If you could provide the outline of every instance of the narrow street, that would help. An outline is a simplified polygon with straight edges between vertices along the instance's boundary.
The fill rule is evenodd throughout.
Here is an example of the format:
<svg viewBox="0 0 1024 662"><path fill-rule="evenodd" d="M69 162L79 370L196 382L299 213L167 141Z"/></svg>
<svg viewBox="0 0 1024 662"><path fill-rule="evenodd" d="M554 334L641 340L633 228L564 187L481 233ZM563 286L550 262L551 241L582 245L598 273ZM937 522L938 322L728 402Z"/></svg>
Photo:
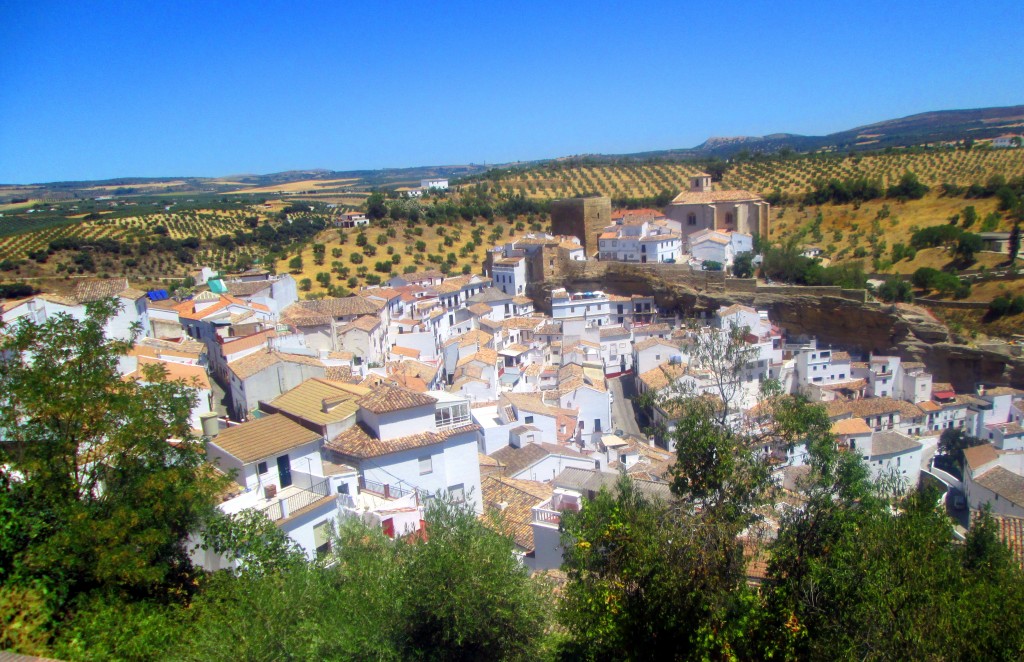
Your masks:
<svg viewBox="0 0 1024 662"><path fill-rule="evenodd" d="M635 394L635 386L632 374L630 374L620 377L613 378L608 380L609 388L613 397L612 408L612 416L613 430L621 429L625 435L643 436L633 411L632 402L628 399Z"/></svg>

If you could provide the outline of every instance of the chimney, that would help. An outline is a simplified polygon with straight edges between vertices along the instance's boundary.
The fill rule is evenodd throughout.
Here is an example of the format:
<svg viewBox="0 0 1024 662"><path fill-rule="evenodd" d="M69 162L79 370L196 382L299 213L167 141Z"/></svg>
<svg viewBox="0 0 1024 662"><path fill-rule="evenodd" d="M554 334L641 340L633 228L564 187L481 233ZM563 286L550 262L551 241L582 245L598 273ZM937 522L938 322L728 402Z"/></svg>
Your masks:
<svg viewBox="0 0 1024 662"><path fill-rule="evenodd" d="M203 435L212 439L218 435L220 428L220 423L217 412L211 412L200 415L201 424Z"/></svg>

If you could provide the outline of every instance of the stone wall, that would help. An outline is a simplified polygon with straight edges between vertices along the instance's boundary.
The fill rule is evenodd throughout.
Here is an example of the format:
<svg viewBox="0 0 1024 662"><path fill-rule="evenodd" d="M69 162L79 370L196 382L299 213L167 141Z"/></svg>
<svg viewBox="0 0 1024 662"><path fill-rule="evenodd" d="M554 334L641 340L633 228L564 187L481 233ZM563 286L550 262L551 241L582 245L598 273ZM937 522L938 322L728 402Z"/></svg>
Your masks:
<svg viewBox="0 0 1024 662"><path fill-rule="evenodd" d="M962 310L983 310L988 308L990 304L987 302L967 301L941 300L922 298L916 298L914 303L922 304L931 307Z"/></svg>

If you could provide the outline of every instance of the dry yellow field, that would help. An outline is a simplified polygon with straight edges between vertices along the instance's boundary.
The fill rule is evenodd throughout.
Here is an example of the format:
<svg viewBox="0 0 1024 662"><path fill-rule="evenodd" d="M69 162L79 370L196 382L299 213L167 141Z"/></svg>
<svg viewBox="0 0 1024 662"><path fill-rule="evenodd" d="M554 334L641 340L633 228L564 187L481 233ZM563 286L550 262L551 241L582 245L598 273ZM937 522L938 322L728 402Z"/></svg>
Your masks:
<svg viewBox="0 0 1024 662"><path fill-rule="evenodd" d="M125 188L131 188L139 191L153 189L164 189L172 187L183 186L187 185L187 182L183 180L168 180L158 182L133 184L99 185L89 187L82 190L92 191L107 192Z"/></svg>
<svg viewBox="0 0 1024 662"><path fill-rule="evenodd" d="M960 213L968 206L974 206L980 219L968 230L978 233L983 217L996 210L997 202L994 198L972 199L940 197L937 193L929 193L923 199L904 203L882 199L856 205L852 204L838 205L807 206L802 209L797 205L773 207L770 236L773 241L779 241L811 223L820 211L822 218L822 241L818 242L808 238L805 243L819 245L824 249L830 244L836 247L836 252L851 245L850 235L862 233L865 239L875 228L875 220L882 236L890 248L895 243L907 243L915 229L947 223L950 216ZM1013 223L1004 218L998 230L1008 232ZM835 230L842 232L842 239L835 239Z"/></svg>
<svg viewBox="0 0 1024 662"><path fill-rule="evenodd" d="M290 182L282 184L261 187L243 188L237 191L228 192L230 194L260 194L291 193L332 188L337 188L353 184L359 181L357 178L343 178L345 179L321 180L305 180Z"/></svg>

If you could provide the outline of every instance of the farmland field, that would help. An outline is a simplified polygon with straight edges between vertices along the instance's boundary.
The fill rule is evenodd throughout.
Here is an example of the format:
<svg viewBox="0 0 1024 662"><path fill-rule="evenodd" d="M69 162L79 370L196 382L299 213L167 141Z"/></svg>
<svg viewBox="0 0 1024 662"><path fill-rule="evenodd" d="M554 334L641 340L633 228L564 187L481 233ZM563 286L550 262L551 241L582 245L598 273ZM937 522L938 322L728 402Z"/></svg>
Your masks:
<svg viewBox="0 0 1024 662"><path fill-rule="evenodd" d="M378 278L383 281L413 268L417 271L449 269L451 274L482 273L487 248L506 237L525 234L528 230L521 221L513 225L497 221L491 225L482 220L468 221L457 219L448 223L429 225L424 223L386 222L388 226L374 225L359 229L330 229L320 233L315 241L276 263L277 273L291 273L300 284L300 296L322 296L328 293L328 286L350 289L375 282ZM293 268L289 265L296 256L301 258L302 268ZM322 245L321 264L317 264L316 244ZM365 246L358 246L360 233L365 236Z"/></svg>
<svg viewBox="0 0 1024 662"><path fill-rule="evenodd" d="M780 243L797 234L801 245L819 246L831 263L859 261L867 272L908 274L922 266L944 268L953 258L941 249L920 250L912 259L891 260L895 244L907 244L915 230L945 223L971 206L978 220L971 230L1009 230L1013 221L1007 213L998 211L995 197L970 198L941 196L939 186L946 182L968 187L998 173L1008 179L1024 175L1024 150L970 150L902 151L881 154L801 156L782 159L754 159L725 165L720 188L744 188L765 195L782 193L783 204L773 205L770 240ZM162 193L160 198L116 195L113 201L78 200L10 205L0 219L0 260L21 261L6 277L49 275L70 257L64 254L39 265L25 257L59 238L112 239L127 245L129 253L161 236L178 241L194 236L201 244L192 249L192 264L176 260L173 250L125 258L113 254L103 258L97 269L136 278L181 276L196 263L227 269L239 259L264 259L269 247L239 246L223 237L252 229L251 221L281 223L281 211L313 205L311 215L329 220L341 212L364 207L368 193L355 178L305 179L299 181L213 193ZM293 271L298 280L310 279L306 295L322 295L330 289L362 285L414 267L420 270L444 267L452 273L479 272L488 246L515 233L546 226L546 217L488 220L464 211L435 224L383 220L364 230L369 248L354 245L359 232L348 230L344 244L335 228L320 233L315 242L325 248L316 254L312 242L276 246L275 266L279 272ZM454 183L447 200L427 199L411 204L423 211L439 203L489 205L493 208L516 193L537 201L597 192L618 199L649 199L683 187L703 167L697 163L578 164L557 162L529 168L495 172ZM847 204L803 205L798 201L820 180L864 177L888 186L910 170L933 190L919 200L878 199ZM996 267L999 256L980 254L977 266ZM289 265L295 257L301 257L302 267L293 269ZM215 182L227 187L240 176ZM167 180L162 186L184 182Z"/></svg>
<svg viewBox="0 0 1024 662"><path fill-rule="evenodd" d="M778 189L784 193L802 194L811 190L816 181L835 178L841 180L858 177L881 180L884 187L894 183L907 171L913 171L923 183L935 187L947 182L965 186L975 183L983 183L993 174L1002 174L1008 179L1024 174L1024 149L976 149L971 151L951 150L844 156L826 154L786 159L770 159L739 162L727 169L720 186L726 189L743 189L766 195ZM700 171L700 165L687 163L652 163L620 165L547 165L513 172L495 181L485 181L493 194L521 194L532 199L550 199L596 193L614 198L635 197L652 197L665 190L685 189L690 176Z"/></svg>
<svg viewBox="0 0 1024 662"><path fill-rule="evenodd" d="M807 157L783 161L743 162L728 171L723 181L728 188L745 189L764 194L780 189L784 193L801 194L811 189L815 181L833 179L843 180L861 177L881 180L884 187L893 184L907 171L915 173L922 182L934 188L946 182L967 186L973 183L984 183L991 175L1002 174L1008 179L1024 174L1024 149L976 149L971 151L957 150L938 150L930 152L902 152L865 156L859 155L840 157L831 156Z"/></svg>
<svg viewBox="0 0 1024 662"><path fill-rule="evenodd" d="M318 179L297 181L259 187L247 188L243 187L236 191L231 191L230 194L266 194L316 192L326 190L349 188L359 184L359 180L355 178L325 180Z"/></svg>

